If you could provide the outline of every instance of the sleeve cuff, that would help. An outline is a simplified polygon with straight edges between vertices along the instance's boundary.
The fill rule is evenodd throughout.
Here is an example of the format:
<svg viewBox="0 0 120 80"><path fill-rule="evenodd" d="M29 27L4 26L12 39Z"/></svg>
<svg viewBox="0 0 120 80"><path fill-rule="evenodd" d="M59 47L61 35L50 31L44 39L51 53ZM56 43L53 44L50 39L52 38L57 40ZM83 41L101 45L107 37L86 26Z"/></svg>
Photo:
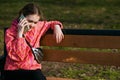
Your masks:
<svg viewBox="0 0 120 80"><path fill-rule="evenodd" d="M63 27L62 23L58 21L52 21L51 24L51 29L54 29L55 25L60 25L61 30Z"/></svg>

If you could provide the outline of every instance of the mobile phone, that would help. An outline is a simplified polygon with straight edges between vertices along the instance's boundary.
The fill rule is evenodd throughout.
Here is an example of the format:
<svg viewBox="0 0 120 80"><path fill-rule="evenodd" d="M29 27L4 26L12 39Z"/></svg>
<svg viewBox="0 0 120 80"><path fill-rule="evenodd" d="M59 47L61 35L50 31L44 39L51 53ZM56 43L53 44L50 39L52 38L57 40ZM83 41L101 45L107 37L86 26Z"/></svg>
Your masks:
<svg viewBox="0 0 120 80"><path fill-rule="evenodd" d="M19 22L22 18L23 20L25 17L22 13L19 18ZM29 30L30 28L28 24L25 28L25 30Z"/></svg>
<svg viewBox="0 0 120 80"><path fill-rule="evenodd" d="M25 17L22 13L19 18L19 22L22 18L23 20Z"/></svg>

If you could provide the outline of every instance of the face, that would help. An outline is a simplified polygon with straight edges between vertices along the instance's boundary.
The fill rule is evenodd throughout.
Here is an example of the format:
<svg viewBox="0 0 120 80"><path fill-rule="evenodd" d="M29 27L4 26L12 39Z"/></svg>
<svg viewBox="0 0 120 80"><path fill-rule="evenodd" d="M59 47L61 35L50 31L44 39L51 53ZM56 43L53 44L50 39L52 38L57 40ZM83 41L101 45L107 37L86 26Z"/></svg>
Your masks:
<svg viewBox="0 0 120 80"><path fill-rule="evenodd" d="M40 16L36 14L32 14L34 15L30 15L26 16L26 18L28 22L30 27L34 27L40 19Z"/></svg>

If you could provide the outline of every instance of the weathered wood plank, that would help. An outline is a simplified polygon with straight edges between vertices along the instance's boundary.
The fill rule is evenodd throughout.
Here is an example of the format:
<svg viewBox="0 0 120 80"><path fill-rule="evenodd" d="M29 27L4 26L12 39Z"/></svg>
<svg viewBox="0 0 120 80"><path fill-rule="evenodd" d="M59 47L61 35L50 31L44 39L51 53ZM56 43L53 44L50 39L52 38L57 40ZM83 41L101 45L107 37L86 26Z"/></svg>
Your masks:
<svg viewBox="0 0 120 80"><path fill-rule="evenodd" d="M99 52L82 51L72 51L68 50L70 51L58 50L51 50L51 49L49 50L45 49L47 50L43 50L44 54L45 54L44 59L44 61L48 61L59 62L67 62L74 63L89 64L94 64L107 65L111 65L120 66L120 53L113 53Z"/></svg>
<svg viewBox="0 0 120 80"><path fill-rule="evenodd" d="M88 35L65 35L65 39L59 44L56 44L55 42L55 38L54 40L53 35L46 35L41 42L41 45L44 46L60 46L69 47L73 47L88 48L120 48L120 36L102 36Z"/></svg>

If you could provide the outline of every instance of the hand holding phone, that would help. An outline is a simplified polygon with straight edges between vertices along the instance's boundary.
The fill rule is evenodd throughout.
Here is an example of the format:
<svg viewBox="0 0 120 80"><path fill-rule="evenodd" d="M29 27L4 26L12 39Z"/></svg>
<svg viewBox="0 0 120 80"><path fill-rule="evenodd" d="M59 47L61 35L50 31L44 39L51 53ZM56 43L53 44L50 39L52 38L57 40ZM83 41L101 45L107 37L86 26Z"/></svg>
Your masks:
<svg viewBox="0 0 120 80"><path fill-rule="evenodd" d="M25 17L22 13L20 17L19 16L19 21L24 19ZM28 24L25 28L25 31L29 30L30 28Z"/></svg>

